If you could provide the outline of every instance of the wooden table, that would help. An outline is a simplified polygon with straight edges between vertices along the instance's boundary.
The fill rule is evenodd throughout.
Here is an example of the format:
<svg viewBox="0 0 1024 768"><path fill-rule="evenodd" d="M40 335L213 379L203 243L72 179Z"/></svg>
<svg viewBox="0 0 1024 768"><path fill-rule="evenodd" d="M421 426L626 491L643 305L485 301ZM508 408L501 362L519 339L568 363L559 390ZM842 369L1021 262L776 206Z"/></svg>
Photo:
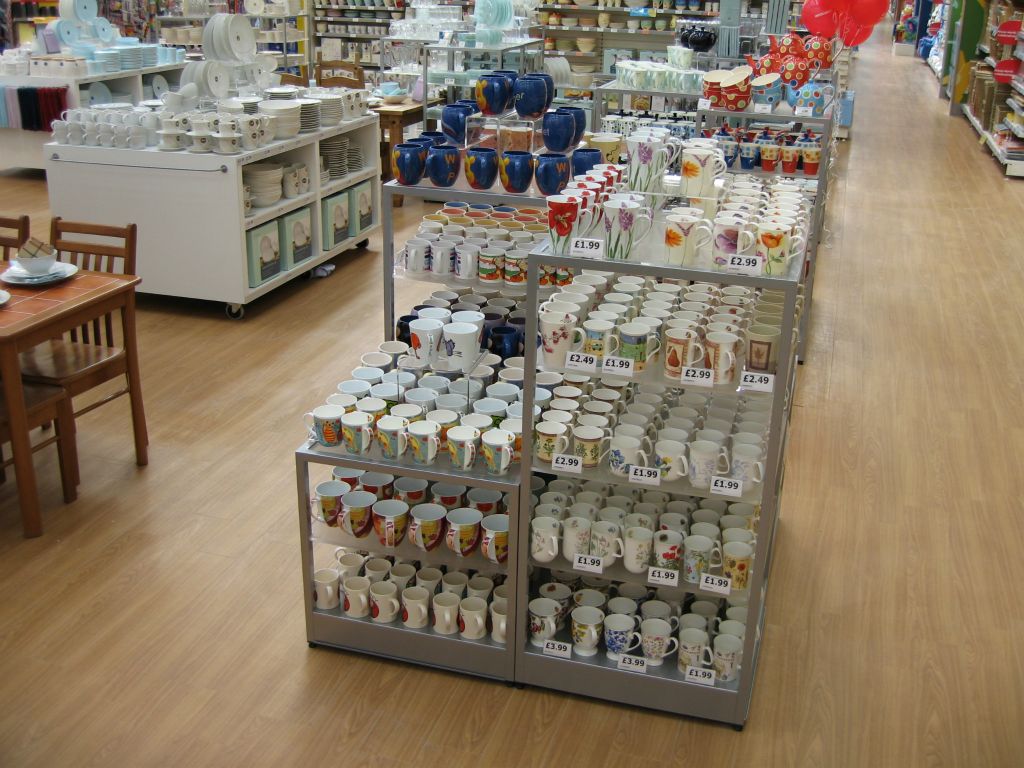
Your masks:
<svg viewBox="0 0 1024 768"><path fill-rule="evenodd" d="M133 392L141 392L135 326L135 288L141 281L140 277L81 271L72 278L47 288L32 288L3 285L13 298L0 309L0 370L9 418L13 456L25 537L34 537L42 534L41 515L25 406L21 384L20 353L94 319L116 311L120 313L128 375ZM148 462L146 440L136 437L136 449L140 466ZM132 419L145 419L140 395L131 399Z"/></svg>
<svg viewBox="0 0 1024 768"><path fill-rule="evenodd" d="M372 109L379 115L382 139L381 144L381 158L382 180L387 181L391 179L391 152L404 138L404 128L418 123L423 122L423 104L408 98L405 103L394 105L380 105ZM402 197L394 197L394 206L402 206ZM434 120L426 121L424 130L431 130ZM440 104L441 100L437 99L430 102L429 106Z"/></svg>

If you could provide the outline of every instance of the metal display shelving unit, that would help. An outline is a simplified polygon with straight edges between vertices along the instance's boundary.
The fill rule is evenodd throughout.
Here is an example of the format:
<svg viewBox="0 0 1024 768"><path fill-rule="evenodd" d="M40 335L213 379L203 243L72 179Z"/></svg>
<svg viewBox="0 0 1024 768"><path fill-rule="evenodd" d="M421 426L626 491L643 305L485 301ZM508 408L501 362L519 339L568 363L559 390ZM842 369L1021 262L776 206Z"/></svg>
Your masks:
<svg viewBox="0 0 1024 768"><path fill-rule="evenodd" d="M622 670L604 655L560 657L546 654L528 642L525 608L530 598L529 568L553 568L555 563L533 562L529 552L529 514L519 515L519 570L517 603L521 609L516 625L516 679L520 682L668 712L722 721L741 727L747 719L765 620L764 604L770 572L784 476L784 455L796 378L796 352L793 340L798 295L801 291L802 265L795 257L785 277L750 276L629 261L602 261L550 254L544 248L531 254L528 261L528 288L527 339L538 333L537 309L539 298L536 286L542 264L566 267L576 271L591 268L624 275L638 275L659 279L711 282L777 290L785 293L778 368L773 393L769 437L765 460L765 476L760 488L744 496L760 503L760 519L754 558L754 573L749 589L748 616L740 675L735 682L710 687L686 681L673 660L640 674ZM584 480L608 481L608 472L584 469L579 475L523 462L520 509L528 509L531 475L539 472ZM532 455L532 423L533 389L527 385L524 398L523 455ZM619 564L601 573L602 578L653 588L646 575L629 573ZM657 489L711 498L710 491L664 484ZM530 344L526 352L526 371L537 371L537 349ZM711 594L680 579L680 588L688 593L710 598ZM707 389L677 385L661 378L660 384L679 389L707 393ZM558 633L556 640L572 642L565 632ZM615 477L618 483L626 484L627 477ZM564 569L568 564L558 558L557 565Z"/></svg>

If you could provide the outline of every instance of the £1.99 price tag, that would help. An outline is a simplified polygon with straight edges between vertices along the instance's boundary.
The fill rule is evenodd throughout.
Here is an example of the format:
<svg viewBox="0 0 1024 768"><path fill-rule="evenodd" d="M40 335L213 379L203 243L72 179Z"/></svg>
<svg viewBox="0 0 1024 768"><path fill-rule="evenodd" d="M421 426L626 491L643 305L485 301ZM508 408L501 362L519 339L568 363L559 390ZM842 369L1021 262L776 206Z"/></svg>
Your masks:
<svg viewBox="0 0 1024 768"><path fill-rule="evenodd" d="M689 665L686 669L684 675L685 682L694 683L710 687L715 686L716 673L714 669L706 669Z"/></svg>
<svg viewBox="0 0 1024 768"><path fill-rule="evenodd" d="M571 256L600 259L604 259L605 244L604 240L595 238L574 238L571 243L570 254Z"/></svg>
<svg viewBox="0 0 1024 768"><path fill-rule="evenodd" d="M627 671L641 673L646 673L646 660L644 657L628 655L621 655L617 664L617 669Z"/></svg>
<svg viewBox="0 0 1024 768"><path fill-rule="evenodd" d="M566 454L554 454L552 457L552 469L567 473L582 474L582 458L578 456Z"/></svg>
<svg viewBox="0 0 1024 768"><path fill-rule="evenodd" d="M602 373L623 376L633 378L634 363L633 359L611 356L603 358L602 369Z"/></svg>
<svg viewBox="0 0 1024 768"><path fill-rule="evenodd" d="M603 558L599 556L579 553L574 557L573 564L573 570L599 574L603 573Z"/></svg>
<svg viewBox="0 0 1024 768"><path fill-rule="evenodd" d="M769 393L773 392L775 375L771 374L755 372L743 372L740 384L741 388L750 391L755 391Z"/></svg>
<svg viewBox="0 0 1024 768"><path fill-rule="evenodd" d="M813 115L812 108L808 106L799 106L794 108L794 115L800 117L810 117Z"/></svg>
<svg viewBox="0 0 1024 768"><path fill-rule="evenodd" d="M772 104L761 104L755 103L753 106L754 113L759 114L770 114L772 110Z"/></svg>
<svg viewBox="0 0 1024 768"><path fill-rule="evenodd" d="M727 577L703 573L699 585L700 589L710 592L725 595L731 594L731 579Z"/></svg>
<svg viewBox="0 0 1024 768"><path fill-rule="evenodd" d="M444 85L447 86L454 86L456 83L456 79L453 77L448 77L444 78Z"/></svg>
<svg viewBox="0 0 1024 768"><path fill-rule="evenodd" d="M544 655L553 656L566 659L571 658L571 644L564 642L550 639L545 641L542 651Z"/></svg>
<svg viewBox="0 0 1024 768"><path fill-rule="evenodd" d="M576 370L592 374L596 371L597 361L596 356L590 354L579 352L571 352L566 356L565 368L568 370Z"/></svg>
<svg viewBox="0 0 1024 768"><path fill-rule="evenodd" d="M630 468L628 479L630 483L653 486L655 487L660 486L661 478L661 473L659 469L655 467L646 467L633 464Z"/></svg>
<svg viewBox="0 0 1024 768"><path fill-rule="evenodd" d="M716 476L712 478L710 490L712 494L734 497L740 497L742 494L742 483L738 480L720 476Z"/></svg>
<svg viewBox="0 0 1024 768"><path fill-rule="evenodd" d="M686 385L710 388L714 386L714 370L705 368L683 367L681 374L681 384Z"/></svg>
<svg viewBox="0 0 1024 768"><path fill-rule="evenodd" d="M699 98L697 104L697 110L711 110L711 104L710 99L704 98Z"/></svg>
<svg viewBox="0 0 1024 768"><path fill-rule="evenodd" d="M649 566L647 580L649 584L660 586L677 587L679 583L679 571L653 566Z"/></svg>
<svg viewBox="0 0 1024 768"><path fill-rule="evenodd" d="M732 272L740 274L752 275L756 276L762 274L762 264L760 259L755 255L745 255L735 254L730 256L727 265L727 269Z"/></svg>

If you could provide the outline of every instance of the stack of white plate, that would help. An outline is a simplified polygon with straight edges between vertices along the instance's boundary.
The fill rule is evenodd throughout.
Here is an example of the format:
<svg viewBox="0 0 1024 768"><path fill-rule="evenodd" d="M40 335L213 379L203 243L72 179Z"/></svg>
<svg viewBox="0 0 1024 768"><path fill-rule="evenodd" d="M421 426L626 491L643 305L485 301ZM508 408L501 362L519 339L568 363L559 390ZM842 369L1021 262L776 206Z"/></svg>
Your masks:
<svg viewBox="0 0 1024 768"><path fill-rule="evenodd" d="M141 46L135 46L119 46L115 48L118 54L120 67L121 70L130 70L143 68L143 55Z"/></svg>
<svg viewBox="0 0 1024 768"><path fill-rule="evenodd" d="M347 175L349 171L348 157L349 149L349 138L343 134L322 140L319 144L320 153L323 157L325 165L331 179L336 179Z"/></svg>
<svg viewBox="0 0 1024 768"><path fill-rule="evenodd" d="M158 50L159 46L155 44L145 44L140 46L142 50L143 66L147 67L156 66L158 63Z"/></svg>
<svg viewBox="0 0 1024 768"><path fill-rule="evenodd" d="M256 207L267 207L276 203L282 198L282 191L283 166L279 163L253 163L243 167L243 182L251 187L253 204Z"/></svg>
<svg viewBox="0 0 1024 768"><path fill-rule="evenodd" d="M275 87L267 88L264 93L266 98L272 100L293 100L299 98L299 88L292 86L277 86Z"/></svg>
<svg viewBox="0 0 1024 768"><path fill-rule="evenodd" d="M120 57L117 50L97 50L95 54L96 60L102 64L104 72L115 72L121 70L120 61Z"/></svg>
<svg viewBox="0 0 1024 768"><path fill-rule="evenodd" d="M350 145L347 152L347 158L348 172L353 173L361 170L364 166L363 156L361 148L357 145Z"/></svg>
<svg viewBox="0 0 1024 768"><path fill-rule="evenodd" d="M301 106L298 101L290 100L283 101L263 101L259 103L259 112L274 116L275 134L274 138L279 140L292 138L298 135L301 127L300 118Z"/></svg>
<svg viewBox="0 0 1024 768"><path fill-rule="evenodd" d="M319 130L320 126L321 112L320 114L321 106L320 100L303 98L297 100L300 106L300 123L302 132L307 132Z"/></svg>
<svg viewBox="0 0 1024 768"><path fill-rule="evenodd" d="M90 107L100 104L109 104L112 100L112 93L104 82L98 81L82 88L81 97L81 102L85 105Z"/></svg>
<svg viewBox="0 0 1024 768"><path fill-rule="evenodd" d="M338 125L343 120L343 97L339 94L318 93L309 97L320 101L320 124L325 127Z"/></svg>

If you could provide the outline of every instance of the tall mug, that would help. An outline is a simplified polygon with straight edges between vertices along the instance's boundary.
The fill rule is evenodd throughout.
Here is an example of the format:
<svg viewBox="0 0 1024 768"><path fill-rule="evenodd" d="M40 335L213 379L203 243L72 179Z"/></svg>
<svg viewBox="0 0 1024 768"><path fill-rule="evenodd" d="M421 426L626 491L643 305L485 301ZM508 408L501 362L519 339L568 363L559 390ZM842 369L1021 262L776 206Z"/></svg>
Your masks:
<svg viewBox="0 0 1024 768"><path fill-rule="evenodd" d="M566 354L571 351L577 351L582 348L584 340L583 330L578 327L578 318L574 315L569 315L553 312L541 312L539 322L544 363L547 368L562 368L565 364Z"/></svg>
<svg viewBox="0 0 1024 768"><path fill-rule="evenodd" d="M614 199L604 202L604 227L606 234L606 258L613 260L629 260L634 247L640 244L652 231L653 222L650 210L631 200Z"/></svg>
<svg viewBox="0 0 1024 768"><path fill-rule="evenodd" d="M699 252L712 242L712 231L710 223L703 219L692 215L672 214L667 217L664 240L667 253L667 263L671 265L684 265L691 266L697 264Z"/></svg>
<svg viewBox="0 0 1024 768"><path fill-rule="evenodd" d="M755 239L754 234L745 228L745 221L728 216L723 215L714 219L713 234L713 267L722 269L726 267L731 256L740 253L745 253L754 245Z"/></svg>
<svg viewBox="0 0 1024 768"><path fill-rule="evenodd" d="M713 148L693 146L682 149L681 170L681 181L680 194L689 197L707 197L713 195L715 180L725 174L727 166L719 150Z"/></svg>
<svg viewBox="0 0 1024 768"><path fill-rule="evenodd" d="M679 382L684 367L691 367L705 355L705 350L696 331L692 328L686 327L670 327L665 332L664 377Z"/></svg>

